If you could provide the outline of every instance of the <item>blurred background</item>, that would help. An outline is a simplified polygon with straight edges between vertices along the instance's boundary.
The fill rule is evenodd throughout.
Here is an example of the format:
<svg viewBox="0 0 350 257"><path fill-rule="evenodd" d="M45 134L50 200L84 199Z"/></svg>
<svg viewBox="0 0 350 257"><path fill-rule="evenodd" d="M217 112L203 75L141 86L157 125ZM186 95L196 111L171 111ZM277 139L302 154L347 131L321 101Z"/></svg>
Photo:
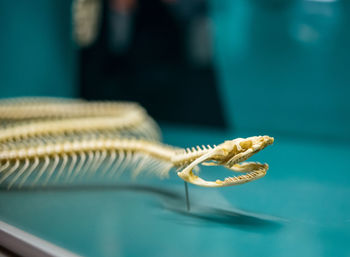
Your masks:
<svg viewBox="0 0 350 257"><path fill-rule="evenodd" d="M231 138L265 134L276 137L274 146L259 153L258 160L269 162L270 170L264 179L238 187L216 190L191 187L192 213L170 211L164 204L157 210L155 196L134 195L108 190L89 192L0 193L0 218L19 226L62 246L87 256L141 256L149 252L154 256L214 256L350 256L348 244L350 237L350 182L348 162L350 154L350 2L345 0L38 0L0 0L0 97L29 96L79 97L94 100L127 100L140 102L161 125L165 143L186 147L198 144L218 143ZM153 180L150 184L183 194L183 187L175 175L168 180L164 181ZM203 205L217 208L203 210Z"/></svg>
<svg viewBox="0 0 350 257"><path fill-rule="evenodd" d="M0 4L0 76L1 98L24 95L44 95L138 101L160 122L213 127L232 130L248 130L252 132L301 136L306 138L350 140L350 105L348 100L350 91L350 31L350 2L340 0L237 0L233 1L179 0L76 0L48 1L42 0L13 2L4 0Z"/></svg>

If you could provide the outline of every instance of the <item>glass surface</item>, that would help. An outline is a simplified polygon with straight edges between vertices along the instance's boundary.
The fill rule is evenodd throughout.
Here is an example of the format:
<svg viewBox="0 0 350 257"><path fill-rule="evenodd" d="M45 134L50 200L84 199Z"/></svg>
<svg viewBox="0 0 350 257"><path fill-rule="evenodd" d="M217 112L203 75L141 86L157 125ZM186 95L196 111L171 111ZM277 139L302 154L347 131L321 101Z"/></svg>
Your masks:
<svg viewBox="0 0 350 257"><path fill-rule="evenodd" d="M203 188L189 185L191 211L187 213L184 195L184 183L173 172L169 179L161 180L155 177L139 177L135 182L127 178L104 187L79 187L70 189L54 188L43 190L9 191L0 191L0 219L33 234L84 256L339 256L348 256L350 252L348 245L350 238L350 203L348 199L350 192L350 174L346 168L350 151L348 145L339 143L324 143L276 136L274 145L259 153L253 160L269 163L270 167L267 176L257 181L240 186L217 189ZM221 143L224 139L247 135L243 133L233 134L216 131L174 127L164 127L165 142L184 147L199 144ZM231 172L213 167L201 167L202 175L211 178L222 178Z"/></svg>

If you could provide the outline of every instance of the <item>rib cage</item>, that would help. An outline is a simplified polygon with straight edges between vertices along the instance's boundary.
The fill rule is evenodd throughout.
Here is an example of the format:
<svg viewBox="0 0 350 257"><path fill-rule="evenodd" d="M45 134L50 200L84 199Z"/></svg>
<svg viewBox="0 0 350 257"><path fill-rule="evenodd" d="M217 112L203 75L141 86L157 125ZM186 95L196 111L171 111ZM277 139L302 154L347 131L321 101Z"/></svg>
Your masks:
<svg viewBox="0 0 350 257"><path fill-rule="evenodd" d="M141 106L135 103L127 102L88 102L80 99L50 98L15 98L0 100L0 156L7 156L0 159L0 184L4 184L9 188L15 185L20 186L28 182L32 185L55 183L61 179L66 183L72 182L76 179L102 168L100 175L111 175L116 173L120 174L129 166L134 169L134 177L143 169L152 168L157 171L159 176L165 176L172 165L161 160L156 160L147 155L133 151L120 149L100 149L72 152L58 152L53 155L45 156L37 155L41 150L49 145L66 145L72 142L78 143L90 141L100 142L104 140L125 140L132 143L136 140L158 141L160 137L160 131L157 125ZM27 149L37 149L34 155L24 158L20 156ZM19 154L14 158L7 158L15 152Z"/></svg>
<svg viewBox="0 0 350 257"><path fill-rule="evenodd" d="M58 135L63 134L67 136L87 133L106 134L111 134L144 138L151 140L160 140L160 131L157 125L141 106L135 103L127 102L89 102L82 100L77 100L58 98L15 98L0 100L0 143L8 141L20 141L29 137L43 137L47 135Z"/></svg>
<svg viewBox="0 0 350 257"><path fill-rule="evenodd" d="M244 160L273 142L273 138L265 136L231 140L217 146L200 146L184 149L164 145L159 142L160 134L158 126L142 107L134 103L122 102L89 102L81 100L50 98L19 98L2 100L0 102L0 185L8 188L19 187L28 184L33 186L60 183L69 184L81 179L91 179L95 180L100 177L116 180L128 167L134 177L146 172L162 177L168 176L170 168L176 168L183 171L178 172L178 176L188 182L202 186L216 187L227 186L245 183L263 177L266 173L268 164L252 163L235 164L234 157L238 160ZM226 178L224 181L208 182L201 179L192 173L192 169L204 161L210 161L204 165L222 165L235 172L243 172L248 169L249 174Z"/></svg>
<svg viewBox="0 0 350 257"><path fill-rule="evenodd" d="M13 185L20 187L26 183L33 185L41 185L54 184L59 182L67 184L83 179L94 177L102 177L110 179L115 179L121 175L127 168L132 170L132 176L135 177L143 171L153 172L160 177L166 177L173 165L167 161L154 158L148 154L119 149L119 150L92 150L58 154L38 156L33 156L32 158L12 159L1 162L0 175L1 173L0 184L4 183L10 189Z"/></svg>

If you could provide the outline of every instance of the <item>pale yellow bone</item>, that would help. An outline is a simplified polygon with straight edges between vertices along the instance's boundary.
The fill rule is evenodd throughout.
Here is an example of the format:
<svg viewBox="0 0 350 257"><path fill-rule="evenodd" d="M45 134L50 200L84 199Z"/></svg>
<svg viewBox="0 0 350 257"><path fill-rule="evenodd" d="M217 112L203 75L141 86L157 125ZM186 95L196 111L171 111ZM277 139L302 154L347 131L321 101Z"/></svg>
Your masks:
<svg viewBox="0 0 350 257"><path fill-rule="evenodd" d="M57 135L65 133L79 133L95 131L102 135L105 131L110 131L116 133L125 133L131 136L136 137L146 138L150 140L159 140L160 136L160 131L157 124L154 121L140 105L130 102L89 102L81 100L69 100L58 98L47 99L47 98L18 98L11 100L0 100L0 121L4 119L8 123L6 127L0 129L0 143L8 141L48 135Z"/></svg>
<svg viewBox="0 0 350 257"><path fill-rule="evenodd" d="M118 156L117 162L113 165L115 157L112 157L112 161L106 166L114 166L110 170L118 171L120 175L128 165L129 166L133 164L137 166L134 175L137 176L143 166L155 159L160 163L168 164L163 167L174 168L181 167L182 171L178 172L178 176L186 181L196 185L208 187L220 187L236 185L255 180L264 176L268 168L268 164L252 163L248 163L238 164L233 162L234 158L238 161L244 160L250 157L252 151L257 152L273 142L272 138L266 136L258 137L248 138L240 142L240 148L235 146L236 140L227 141L222 144L215 147L195 149L189 153L185 151L158 143L144 140L132 139L123 139L119 138L112 140L95 139L85 140L77 140L73 142L52 143L45 146L31 147L21 147L7 151L3 151L0 155L0 162L5 164L14 160L17 162L33 158L39 158L45 161L45 169L49 166L50 160L54 160L49 172L48 177L52 176L58 162L58 158L63 158L63 156L69 156L73 159L79 156L79 161L74 160L74 171L69 180L73 181L77 176L84 175L88 169L94 166L94 160L100 151L108 152ZM223 180L207 181L193 174L192 170L196 168L199 164L209 162L207 161L215 162L215 165L221 165L232 170L242 172L246 170L247 174L235 177L230 177ZM36 180L43 175L44 171L42 168ZM159 171L159 175L164 177L164 171ZM73 170L71 167L69 173Z"/></svg>
<svg viewBox="0 0 350 257"><path fill-rule="evenodd" d="M268 166L267 164L253 163L238 165L237 163L245 160L255 153L261 150L267 146L273 143L274 139L268 136L260 136L258 137L252 137L245 139L238 139L227 141L204 154L192 162L184 169L180 172L178 172L178 176L190 183L205 187L223 187L241 184L249 182L265 176ZM225 178L222 182L221 180L211 181L207 181L193 174L192 169L201 163L208 165L222 165L235 171L247 171L248 174L234 177ZM208 160L212 162L207 163Z"/></svg>
<svg viewBox="0 0 350 257"><path fill-rule="evenodd" d="M161 177L166 177L171 168L177 169L179 177L186 181L199 186L212 187L221 187L242 184L263 177L268 169L268 165L253 162L241 163L273 142L273 138L266 136L261 136L229 140L216 146L197 146L185 149L168 146L155 141L159 136L158 127L140 106L130 103L100 102L88 102L80 100L69 100L46 98L23 98L11 100L0 100L0 120L5 124L0 130L0 184L9 180L8 187L15 185L16 181L21 179L19 186L23 185L32 174L36 174L32 181L34 185L44 176L44 185L52 178L55 183L61 177L65 177L65 184L85 175L91 176L101 167L99 174L103 176L109 172L109 178L117 179L127 167L134 167L133 176L136 176L146 168ZM199 177L199 164L221 166L236 172L246 172L246 174L214 181L207 181ZM193 175L193 170L198 173Z"/></svg>

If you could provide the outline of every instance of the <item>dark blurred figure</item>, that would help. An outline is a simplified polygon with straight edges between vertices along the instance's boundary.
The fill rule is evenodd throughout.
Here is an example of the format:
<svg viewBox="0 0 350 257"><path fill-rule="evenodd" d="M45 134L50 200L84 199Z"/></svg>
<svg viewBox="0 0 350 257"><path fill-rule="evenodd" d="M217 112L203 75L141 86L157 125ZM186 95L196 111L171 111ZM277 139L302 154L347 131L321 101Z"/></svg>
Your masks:
<svg viewBox="0 0 350 257"><path fill-rule="evenodd" d="M165 121L225 127L225 123L216 83L212 59L212 27L208 12L207 2L202 0L185 1L181 0L111 0L104 3L102 23L99 37L95 44L81 51L81 89L82 97L89 99L104 99L131 100L139 102L158 120Z"/></svg>

